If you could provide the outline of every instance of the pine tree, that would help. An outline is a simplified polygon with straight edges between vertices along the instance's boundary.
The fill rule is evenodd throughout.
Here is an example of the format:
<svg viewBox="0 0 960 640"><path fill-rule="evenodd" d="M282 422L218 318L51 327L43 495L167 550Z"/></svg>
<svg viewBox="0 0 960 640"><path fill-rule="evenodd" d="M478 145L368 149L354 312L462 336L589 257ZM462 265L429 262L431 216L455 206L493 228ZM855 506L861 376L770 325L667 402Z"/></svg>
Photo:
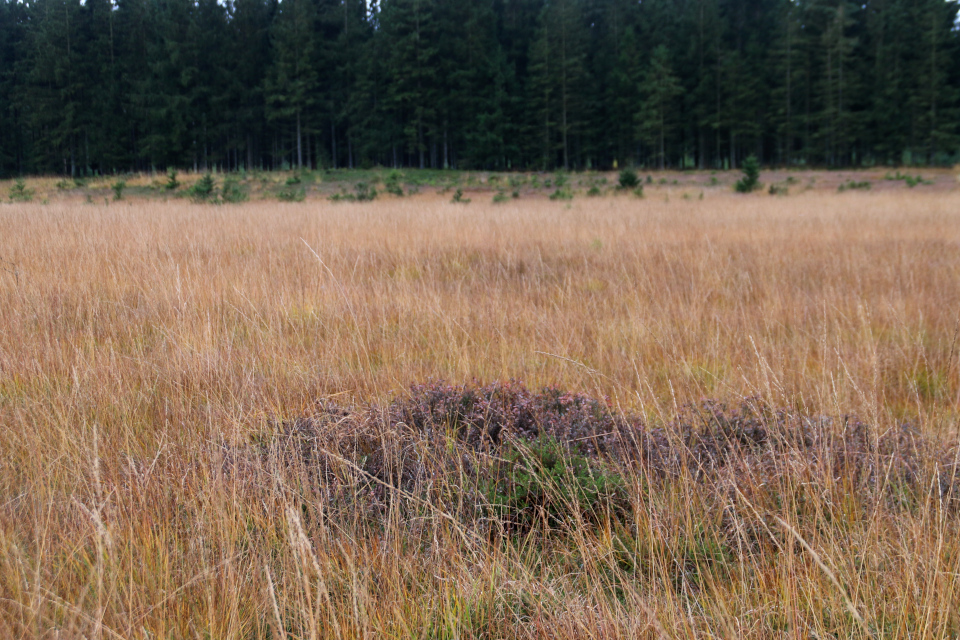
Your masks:
<svg viewBox="0 0 960 640"><path fill-rule="evenodd" d="M23 38L25 18L25 5L18 2L0 1L0 176L22 173L26 151L21 133L23 129L23 120L18 93L22 85L17 71L23 69L20 60L24 50Z"/></svg>
<svg viewBox="0 0 960 640"><path fill-rule="evenodd" d="M363 43L357 56L355 82L351 89L346 109L356 131L356 142L362 155L367 158L375 159L378 163L396 167L401 163L397 153L397 143L402 137L401 128L388 98L389 80L387 53L388 44L379 26L379 5L373 1L367 27L371 31ZM335 136L330 139L332 162L336 163L336 154L332 151L335 146Z"/></svg>
<svg viewBox="0 0 960 640"><path fill-rule="evenodd" d="M828 164L833 165L845 162L850 142L849 136L851 125L850 111L851 93L851 68L850 57L857 42L855 38L849 37L847 33L855 22L853 14L856 10L855 6L843 0L838 0L836 7L829 7L827 24L822 36L822 42L825 55L825 69L822 77L824 101L823 106L822 125L824 133L825 153Z"/></svg>
<svg viewBox="0 0 960 640"><path fill-rule="evenodd" d="M24 94L32 127L38 135L35 168L44 171L55 171L75 175L77 170L77 154L84 113L80 20L81 6L78 0L40 0L31 7L32 18L26 33L26 50L23 62L26 68Z"/></svg>
<svg viewBox="0 0 960 640"><path fill-rule="evenodd" d="M566 171L572 167L572 138L580 132L582 124L586 74L584 62L585 48L581 7L578 0L558 0L545 4L540 16L540 25L531 52L531 65L532 83L543 115L544 165L552 164L550 157L555 146L561 152L561 164ZM554 126L559 137L559 144L551 143Z"/></svg>
<svg viewBox="0 0 960 640"><path fill-rule="evenodd" d="M304 112L315 103L318 80L315 66L316 44L314 37L317 18L314 5L308 0L283 0L279 5L279 11L274 21L271 37L274 55L273 64L268 73L265 85L268 119L274 121L289 122L293 125L296 150L296 166L301 170L303 166L303 126Z"/></svg>
<svg viewBox="0 0 960 640"><path fill-rule="evenodd" d="M195 168L326 164L504 168L605 167L628 162L734 167L750 153L763 161L840 165L867 163L946 163L960 154L960 31L956 30L957 4L949 0L805 0L427 0L0 0L0 174L27 172L79 173L189 166Z"/></svg>
<svg viewBox="0 0 960 640"><path fill-rule="evenodd" d="M660 45L654 49L640 87L640 92L643 97L642 107L638 115L638 122L641 135L650 146L656 148L657 162L662 170L666 165L666 144L674 124L671 117L677 97L682 93L679 81L672 71L670 60L670 53L666 46Z"/></svg>
<svg viewBox="0 0 960 640"><path fill-rule="evenodd" d="M951 72L956 68L956 29L958 8L956 3L945 3L939 0L926 0L923 5L921 30L923 34L917 63L919 67L918 81L919 85L917 114L918 142L928 163L935 164L943 161L940 157L946 149L956 148L958 111L957 102L960 87L950 82Z"/></svg>
<svg viewBox="0 0 960 640"><path fill-rule="evenodd" d="M235 0L229 5L231 13L229 23L232 34L232 41L228 47L227 55L235 61L235 71L228 86L228 98L235 110L235 142L238 152L242 149L245 160L237 163L251 168L258 163L259 151L267 134L263 125L266 118L264 91L267 71L270 60L270 25L272 4L267 0Z"/></svg>
<svg viewBox="0 0 960 640"><path fill-rule="evenodd" d="M430 136L436 133L437 102L439 97L437 89L438 75L438 56L436 26L434 22L434 0L388 0L382 5L381 24L391 53L388 64L388 72L392 81L388 90L388 98L402 127L407 149L417 157L419 168L426 168L426 156Z"/></svg>
<svg viewBox="0 0 960 640"><path fill-rule="evenodd" d="M611 99L613 116L609 125L616 131L617 148L615 156L619 162L625 162L635 154L637 136L635 134L636 106L641 103L640 96L640 88L643 76L639 41L633 28L628 28L622 36L616 63L613 69L611 80Z"/></svg>

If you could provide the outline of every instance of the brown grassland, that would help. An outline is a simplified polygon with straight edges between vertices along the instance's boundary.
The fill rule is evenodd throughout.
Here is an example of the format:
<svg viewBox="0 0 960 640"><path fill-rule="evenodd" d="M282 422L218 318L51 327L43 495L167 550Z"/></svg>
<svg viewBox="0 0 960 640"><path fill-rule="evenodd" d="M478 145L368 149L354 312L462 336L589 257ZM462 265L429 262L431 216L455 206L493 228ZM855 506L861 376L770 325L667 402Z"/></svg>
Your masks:
<svg viewBox="0 0 960 640"><path fill-rule="evenodd" d="M435 193L363 203L257 202L220 206L128 200L105 205L70 201L0 204L0 636L12 638L438 638L837 637L936 638L960 635L960 510L956 460L960 397L960 191L805 192L779 197L714 192L687 200L665 188L634 196L455 204ZM727 458L691 459L657 475L640 461L590 461L621 481L620 507L548 509L581 499L552 479L523 527L498 520L483 502L484 470L531 445L507 434L499 447L464 444L453 429L421 430L385 415L417 383L483 384L514 379L600 399L602 410L648 426L688 455L694 446L672 432L707 399L754 408L770 434L792 420L821 425L820 445L736 444ZM325 463L281 443L301 416L315 416L309 437ZM373 454L384 468L419 468L415 481L395 482L364 467ZM869 427L856 455L847 449L851 415ZM342 433L337 429L364 429L366 440Z"/></svg>

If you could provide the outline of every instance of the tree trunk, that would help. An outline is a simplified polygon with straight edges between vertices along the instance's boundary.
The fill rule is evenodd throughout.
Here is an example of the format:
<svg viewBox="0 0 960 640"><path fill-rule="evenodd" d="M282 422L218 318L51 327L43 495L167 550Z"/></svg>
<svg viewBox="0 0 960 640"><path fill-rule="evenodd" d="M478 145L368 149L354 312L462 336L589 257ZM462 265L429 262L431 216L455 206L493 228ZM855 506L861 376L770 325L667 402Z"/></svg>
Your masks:
<svg viewBox="0 0 960 640"><path fill-rule="evenodd" d="M332 163L332 169L338 169L337 155L336 132L335 123L331 119L330 127L331 131Z"/></svg>
<svg viewBox="0 0 960 640"><path fill-rule="evenodd" d="M303 164L302 142L301 121L301 114L299 110L297 112L297 164L298 170L302 170Z"/></svg>

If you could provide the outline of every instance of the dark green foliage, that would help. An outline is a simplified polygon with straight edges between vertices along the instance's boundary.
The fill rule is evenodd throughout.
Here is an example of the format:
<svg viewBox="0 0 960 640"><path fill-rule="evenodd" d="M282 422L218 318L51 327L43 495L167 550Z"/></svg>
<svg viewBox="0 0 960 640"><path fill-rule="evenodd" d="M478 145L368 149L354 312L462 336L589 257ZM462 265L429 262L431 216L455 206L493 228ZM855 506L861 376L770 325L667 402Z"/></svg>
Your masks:
<svg viewBox="0 0 960 640"><path fill-rule="evenodd" d="M749 193L762 187L759 182L760 165L755 155L749 155L744 162L742 169L743 175L741 179L736 182L735 189L738 193Z"/></svg>
<svg viewBox="0 0 960 640"><path fill-rule="evenodd" d="M508 528L527 528L542 523L552 526L583 520L595 522L624 511L626 504L626 483L619 473L565 447L555 437L543 435L532 441L507 446L487 476L481 479L479 490L491 514Z"/></svg>
<svg viewBox="0 0 960 640"><path fill-rule="evenodd" d="M208 172L188 190L189 197L196 202L204 202L215 196L215 191L216 185L212 175Z"/></svg>
<svg viewBox="0 0 960 640"><path fill-rule="evenodd" d="M506 194L503 190L498 190L496 194L493 196L492 203L501 203L506 201L509 199Z"/></svg>
<svg viewBox="0 0 960 640"><path fill-rule="evenodd" d="M123 199L123 193L125 189L126 185L125 180L118 180L117 182L113 183L111 187L114 193L114 200L118 201Z"/></svg>
<svg viewBox="0 0 960 640"><path fill-rule="evenodd" d="M624 190L633 189L640 185L640 181L636 172L630 169L624 169L619 173L618 182L618 188Z"/></svg>
<svg viewBox="0 0 960 640"><path fill-rule="evenodd" d="M913 188L919 185L929 185L933 184L933 180L926 180L920 175L913 176L909 174L902 174L899 170L894 174L887 173L885 179L889 181L894 180L903 180L908 187Z"/></svg>
<svg viewBox="0 0 960 640"><path fill-rule="evenodd" d="M355 197L357 201L371 201L377 198L377 190L371 185L365 182L358 182L355 186Z"/></svg>
<svg viewBox="0 0 960 640"><path fill-rule="evenodd" d="M176 168L170 167L167 173L167 181L164 185L166 189L170 191L174 191L180 187L180 183L177 179L178 174Z"/></svg>
<svg viewBox="0 0 960 640"><path fill-rule="evenodd" d="M9 197L12 202L28 202L32 200L34 193L32 189L28 189L25 182L22 178L18 178L10 188L9 193Z"/></svg>
<svg viewBox="0 0 960 640"><path fill-rule="evenodd" d="M356 202L371 201L377 198L378 192L370 183L364 182L359 182L354 185L354 193L348 193L344 188L338 193L331 195L328 199L334 202L347 201Z"/></svg>
<svg viewBox="0 0 960 640"><path fill-rule="evenodd" d="M557 188L549 197L550 200L573 200L573 193L569 189L563 188Z"/></svg>
<svg viewBox="0 0 960 640"><path fill-rule="evenodd" d="M402 174L397 171L391 171L384 179L384 188L386 192L401 198L404 194L401 182Z"/></svg>
<svg viewBox="0 0 960 640"><path fill-rule="evenodd" d="M838 187L838 191L841 192L848 190L870 190L872 185L869 181L855 181L851 180L846 183L842 184Z"/></svg>
<svg viewBox="0 0 960 640"><path fill-rule="evenodd" d="M239 203L248 200L248 194L241 185L235 178L226 178L221 189L221 201L228 203Z"/></svg>
<svg viewBox="0 0 960 640"><path fill-rule="evenodd" d="M695 3L568 0L500 2L415 0L325 0L147 1L0 0L0 177L56 172L74 177L178 167L207 172L271 169L371 168L605 170L618 166L737 169L752 152L761 163L789 166L948 165L960 160L960 35L957 3L946 0L888 0L881 3L701 2ZM926 184L911 176L906 185ZM557 176L548 189L562 188Z"/></svg>
<svg viewBox="0 0 960 640"><path fill-rule="evenodd" d="M656 149L656 161L660 168L665 168L667 161L667 152L666 145L674 125L673 119L675 112L674 103L683 90L679 80L673 72L670 52L665 45L659 45L653 50L648 67L641 85L641 93L645 96L637 118L640 135L650 147Z"/></svg>
<svg viewBox="0 0 960 640"><path fill-rule="evenodd" d="M462 203L466 204L471 202L471 199L463 197L463 192L461 188L457 188L451 201L453 203Z"/></svg>
<svg viewBox="0 0 960 640"><path fill-rule="evenodd" d="M277 191L277 199L283 202L303 202L306 197L305 189L293 187L287 187ZM351 197L351 199L356 199L355 197Z"/></svg>

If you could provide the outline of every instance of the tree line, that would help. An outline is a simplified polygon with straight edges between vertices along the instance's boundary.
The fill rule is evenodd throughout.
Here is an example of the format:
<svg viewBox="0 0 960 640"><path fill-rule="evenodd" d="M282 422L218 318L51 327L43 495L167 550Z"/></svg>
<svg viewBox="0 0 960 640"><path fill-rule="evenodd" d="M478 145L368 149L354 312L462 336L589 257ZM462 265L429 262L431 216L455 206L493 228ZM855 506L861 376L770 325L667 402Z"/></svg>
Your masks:
<svg viewBox="0 0 960 640"><path fill-rule="evenodd" d="M684 0L0 0L0 174L49 173L80 175L177 167L210 170L386 166L473 169L597 169L628 165L681 168L735 168L747 155L777 165L943 164L957 161L960 147L960 44L956 1L941 0Z"/></svg>

